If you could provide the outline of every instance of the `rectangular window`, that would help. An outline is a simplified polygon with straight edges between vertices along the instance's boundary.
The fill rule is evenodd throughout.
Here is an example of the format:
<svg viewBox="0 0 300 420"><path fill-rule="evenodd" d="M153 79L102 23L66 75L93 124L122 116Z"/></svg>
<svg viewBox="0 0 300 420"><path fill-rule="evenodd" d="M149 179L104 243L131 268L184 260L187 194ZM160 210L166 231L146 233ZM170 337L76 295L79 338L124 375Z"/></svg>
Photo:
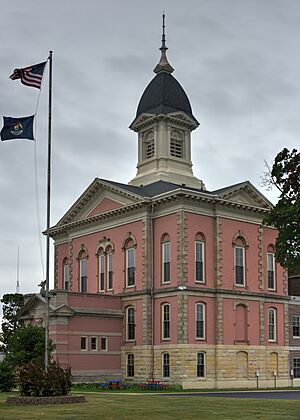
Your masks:
<svg viewBox="0 0 300 420"><path fill-rule="evenodd" d="M162 243L162 283L166 283L170 282L170 242L166 242Z"/></svg>
<svg viewBox="0 0 300 420"><path fill-rule="evenodd" d="M105 289L105 256L101 254L98 258L99 258L99 291L104 291Z"/></svg>
<svg viewBox="0 0 300 420"><path fill-rule="evenodd" d="M134 286L135 284L135 249L133 248L128 248L126 254L127 274L126 272L127 277L126 281L127 283L127 287Z"/></svg>
<svg viewBox="0 0 300 420"><path fill-rule="evenodd" d="M205 307L204 304L200 303L196 304L196 339L204 339L205 337L205 316L204 311Z"/></svg>
<svg viewBox="0 0 300 420"><path fill-rule="evenodd" d="M170 306L169 304L166 304L162 305L162 338L163 340L167 340L170 339Z"/></svg>
<svg viewBox="0 0 300 420"><path fill-rule="evenodd" d="M274 253L267 253L267 257L268 275L268 289L275 290L275 258Z"/></svg>
<svg viewBox="0 0 300 420"><path fill-rule="evenodd" d="M293 334L293 337L296 338L300 338L300 316L296 316L296 315L292 317Z"/></svg>
<svg viewBox="0 0 300 420"><path fill-rule="evenodd" d="M204 281L204 243L201 241L196 241L195 244L195 272L196 276L195 277L195 281L203 283Z"/></svg>
<svg viewBox="0 0 300 420"><path fill-rule="evenodd" d="M169 378L170 376L170 358L169 353L163 353L162 358L162 374L163 378Z"/></svg>
<svg viewBox="0 0 300 420"><path fill-rule="evenodd" d="M127 314L127 340L135 340L135 311L134 307L129 307L126 312Z"/></svg>
<svg viewBox="0 0 300 420"><path fill-rule="evenodd" d="M244 249L245 248L236 246L234 249L235 261L235 284L239 286L244 286L245 284L245 262L244 264L245 258Z"/></svg>
<svg viewBox="0 0 300 420"><path fill-rule="evenodd" d="M274 308L270 308L268 311L268 337L269 341L275 342L276 340L276 311Z"/></svg>
<svg viewBox="0 0 300 420"><path fill-rule="evenodd" d="M64 264L63 269L64 285L64 290L69 290L69 264L67 263L68 264Z"/></svg>
<svg viewBox="0 0 300 420"><path fill-rule="evenodd" d="M81 337L81 350L85 351L86 349L87 351L87 337Z"/></svg>
<svg viewBox="0 0 300 420"><path fill-rule="evenodd" d="M202 378L206 377L205 376L205 353L203 352L201 352L197 354L197 377Z"/></svg>
<svg viewBox="0 0 300 420"><path fill-rule="evenodd" d="M107 276L108 286L108 290L111 290L113 287L113 279L112 262L112 253L108 253L110 254L107 254Z"/></svg>
<svg viewBox="0 0 300 420"><path fill-rule="evenodd" d="M132 354L128 354L127 357L127 377L134 377L134 355Z"/></svg>
<svg viewBox="0 0 300 420"><path fill-rule="evenodd" d="M101 337L101 350L103 351L107 351L107 337Z"/></svg>
<svg viewBox="0 0 300 420"><path fill-rule="evenodd" d="M98 342L97 337L91 337L91 349L92 351L96 351L98 349L97 342L97 340Z"/></svg>
<svg viewBox="0 0 300 420"><path fill-rule="evenodd" d="M88 259L84 258L80 260L80 292L86 293L87 291L87 260Z"/></svg>
<svg viewBox="0 0 300 420"><path fill-rule="evenodd" d="M293 368L294 378L300 378L300 358L294 358L293 361Z"/></svg>

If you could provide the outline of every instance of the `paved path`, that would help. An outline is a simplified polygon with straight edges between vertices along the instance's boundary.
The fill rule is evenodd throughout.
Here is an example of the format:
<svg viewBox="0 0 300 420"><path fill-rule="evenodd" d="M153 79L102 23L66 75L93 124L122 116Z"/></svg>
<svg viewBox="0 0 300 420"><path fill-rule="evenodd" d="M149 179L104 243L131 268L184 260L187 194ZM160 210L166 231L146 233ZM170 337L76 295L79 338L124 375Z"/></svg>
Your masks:
<svg viewBox="0 0 300 420"><path fill-rule="evenodd" d="M204 392L206 393L201 392L181 393L173 394L169 393L159 395L164 396L175 396L180 397L178 396L187 397L185 396L194 397L210 397L233 398L252 398L256 399L258 398L275 399L296 400L300 400L300 390L295 391L291 390L292 391L253 391L219 392Z"/></svg>

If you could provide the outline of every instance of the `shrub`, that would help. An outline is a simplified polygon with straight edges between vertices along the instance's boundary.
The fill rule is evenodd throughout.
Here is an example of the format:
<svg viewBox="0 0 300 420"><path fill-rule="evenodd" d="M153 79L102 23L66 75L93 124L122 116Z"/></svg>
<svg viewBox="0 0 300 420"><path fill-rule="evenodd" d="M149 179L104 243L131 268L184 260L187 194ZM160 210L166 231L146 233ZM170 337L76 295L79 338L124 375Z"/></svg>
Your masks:
<svg viewBox="0 0 300 420"><path fill-rule="evenodd" d="M19 368L18 373L18 383L21 396L57 396L68 395L71 388L71 368L62 369L58 362L53 361L49 363L47 372L42 364L35 364L31 362Z"/></svg>
<svg viewBox="0 0 300 420"><path fill-rule="evenodd" d="M8 362L4 360L0 364L0 391L7 392L11 391L14 388L15 384L15 378L13 369Z"/></svg>

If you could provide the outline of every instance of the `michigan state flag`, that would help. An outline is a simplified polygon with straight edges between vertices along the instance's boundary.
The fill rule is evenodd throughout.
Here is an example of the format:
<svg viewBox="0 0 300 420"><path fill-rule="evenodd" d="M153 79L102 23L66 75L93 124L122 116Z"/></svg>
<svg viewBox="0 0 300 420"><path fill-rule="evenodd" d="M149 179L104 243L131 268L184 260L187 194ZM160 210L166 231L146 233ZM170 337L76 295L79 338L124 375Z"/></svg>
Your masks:
<svg viewBox="0 0 300 420"><path fill-rule="evenodd" d="M1 140L25 139L34 140L33 131L34 114L33 116L16 118L12 117L3 117L4 121L4 125L1 131Z"/></svg>

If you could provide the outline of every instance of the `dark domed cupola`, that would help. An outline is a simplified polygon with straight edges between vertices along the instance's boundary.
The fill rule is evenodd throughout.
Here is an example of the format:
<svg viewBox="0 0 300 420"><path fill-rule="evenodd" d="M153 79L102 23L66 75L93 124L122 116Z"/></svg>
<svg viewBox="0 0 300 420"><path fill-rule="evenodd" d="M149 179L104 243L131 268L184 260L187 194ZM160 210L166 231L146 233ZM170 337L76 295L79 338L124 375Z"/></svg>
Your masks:
<svg viewBox="0 0 300 420"><path fill-rule="evenodd" d="M154 69L156 75L146 88L140 100L135 119L129 127L138 133L139 137L138 169L136 177L129 183L133 185L146 185L161 180L199 188L205 188L203 182L194 176L192 170L190 137L191 131L198 127L199 123L193 115L189 100L184 90L178 81L171 74L174 70L168 61L166 53L167 49L165 35L165 15L163 15L163 29L160 61Z"/></svg>

